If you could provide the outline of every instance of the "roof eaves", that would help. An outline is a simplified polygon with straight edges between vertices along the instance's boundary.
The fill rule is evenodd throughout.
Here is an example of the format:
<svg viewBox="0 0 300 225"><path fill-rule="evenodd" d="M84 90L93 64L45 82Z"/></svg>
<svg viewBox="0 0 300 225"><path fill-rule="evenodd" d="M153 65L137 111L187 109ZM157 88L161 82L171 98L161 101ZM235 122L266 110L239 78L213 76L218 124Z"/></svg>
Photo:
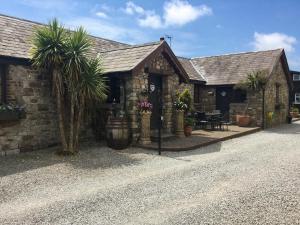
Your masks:
<svg viewBox="0 0 300 225"><path fill-rule="evenodd" d="M281 48L278 48L276 49L264 50L254 51L242 52L232 53L224 54L216 55L208 56L192 57L191 60L198 59L212 58L217 57L229 56L238 55L248 54L255 53L263 52L276 51L281 50L281 51L285 49Z"/></svg>

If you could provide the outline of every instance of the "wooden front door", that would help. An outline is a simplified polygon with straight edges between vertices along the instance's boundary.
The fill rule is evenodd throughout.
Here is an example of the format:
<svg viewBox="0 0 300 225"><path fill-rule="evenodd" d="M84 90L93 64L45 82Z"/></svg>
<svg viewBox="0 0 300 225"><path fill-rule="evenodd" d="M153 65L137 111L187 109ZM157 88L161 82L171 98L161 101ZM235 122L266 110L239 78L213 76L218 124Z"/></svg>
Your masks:
<svg viewBox="0 0 300 225"><path fill-rule="evenodd" d="M148 82L150 95L149 96L149 100L152 105L152 111L150 127L152 130L157 129L158 129L160 120L160 116L162 112L162 106L160 106L159 101L162 101L162 77L158 75L155 75L151 74L150 73Z"/></svg>
<svg viewBox="0 0 300 225"><path fill-rule="evenodd" d="M216 109L221 111L221 112L225 117L229 115L230 105L232 98L233 91L232 87L217 87L216 90Z"/></svg>

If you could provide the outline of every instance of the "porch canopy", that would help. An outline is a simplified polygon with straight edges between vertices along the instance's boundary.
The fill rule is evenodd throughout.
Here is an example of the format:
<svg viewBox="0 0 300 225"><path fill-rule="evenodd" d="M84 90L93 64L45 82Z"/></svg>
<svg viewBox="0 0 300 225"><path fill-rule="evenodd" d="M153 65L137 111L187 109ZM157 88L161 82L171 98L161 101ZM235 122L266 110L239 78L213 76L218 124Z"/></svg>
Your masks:
<svg viewBox="0 0 300 225"><path fill-rule="evenodd" d="M180 77L184 82L188 82L189 78L187 73L167 43L163 40L157 42L148 43L140 45L136 45L128 46L121 48L111 50L99 52L100 56L102 59L104 71L105 74L122 73L129 72L133 73L143 67L147 70L147 62L149 62L156 57L158 53L162 53L163 55L173 67L175 71ZM153 72L160 74L164 74L169 71L158 70L156 71L148 71Z"/></svg>

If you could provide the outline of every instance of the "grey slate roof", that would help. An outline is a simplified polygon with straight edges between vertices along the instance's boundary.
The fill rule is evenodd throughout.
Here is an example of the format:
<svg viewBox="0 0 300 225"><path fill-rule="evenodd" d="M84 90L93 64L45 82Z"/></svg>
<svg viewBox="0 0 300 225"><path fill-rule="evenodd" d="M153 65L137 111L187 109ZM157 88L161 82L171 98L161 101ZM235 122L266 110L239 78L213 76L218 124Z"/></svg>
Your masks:
<svg viewBox="0 0 300 225"><path fill-rule="evenodd" d="M105 74L106 73L114 72L129 71L133 69L143 60L159 47L164 42L152 42L154 43L149 43L141 45L135 45L121 49L119 49L103 52L99 54L102 58L102 60Z"/></svg>
<svg viewBox="0 0 300 225"><path fill-rule="evenodd" d="M246 78L247 74L254 71L259 70L267 70L271 72L272 69L278 59L283 53L283 49L277 49L275 50L262 51L254 52L250 52L208 57L198 58L193 58L190 60L196 69L196 71L202 75L205 79L208 85L216 85L235 84ZM189 77L193 77L195 76L192 72Z"/></svg>
<svg viewBox="0 0 300 225"><path fill-rule="evenodd" d="M194 81L205 82L205 80L203 76L200 71L197 71L191 60L187 58L181 57L177 57L179 61L187 73L189 77L190 80Z"/></svg>
<svg viewBox="0 0 300 225"><path fill-rule="evenodd" d="M29 54L29 50L31 46L31 39L33 35L34 28L41 26L45 26L42 24L33 22L21 19L0 14L0 56L8 56L12 57L28 59L30 58ZM91 50L91 54L95 55L99 52L118 48L122 47L123 48L129 45L101 38L91 36L92 40L94 44L94 48Z"/></svg>

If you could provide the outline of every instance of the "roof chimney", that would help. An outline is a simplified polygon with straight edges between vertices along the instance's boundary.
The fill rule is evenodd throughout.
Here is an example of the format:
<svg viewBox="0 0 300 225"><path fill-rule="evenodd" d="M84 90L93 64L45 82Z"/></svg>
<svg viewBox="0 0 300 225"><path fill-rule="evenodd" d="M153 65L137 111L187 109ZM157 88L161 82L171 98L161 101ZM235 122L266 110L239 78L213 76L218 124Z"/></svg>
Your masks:
<svg viewBox="0 0 300 225"><path fill-rule="evenodd" d="M163 42L165 40L164 37L160 37L160 41Z"/></svg>

